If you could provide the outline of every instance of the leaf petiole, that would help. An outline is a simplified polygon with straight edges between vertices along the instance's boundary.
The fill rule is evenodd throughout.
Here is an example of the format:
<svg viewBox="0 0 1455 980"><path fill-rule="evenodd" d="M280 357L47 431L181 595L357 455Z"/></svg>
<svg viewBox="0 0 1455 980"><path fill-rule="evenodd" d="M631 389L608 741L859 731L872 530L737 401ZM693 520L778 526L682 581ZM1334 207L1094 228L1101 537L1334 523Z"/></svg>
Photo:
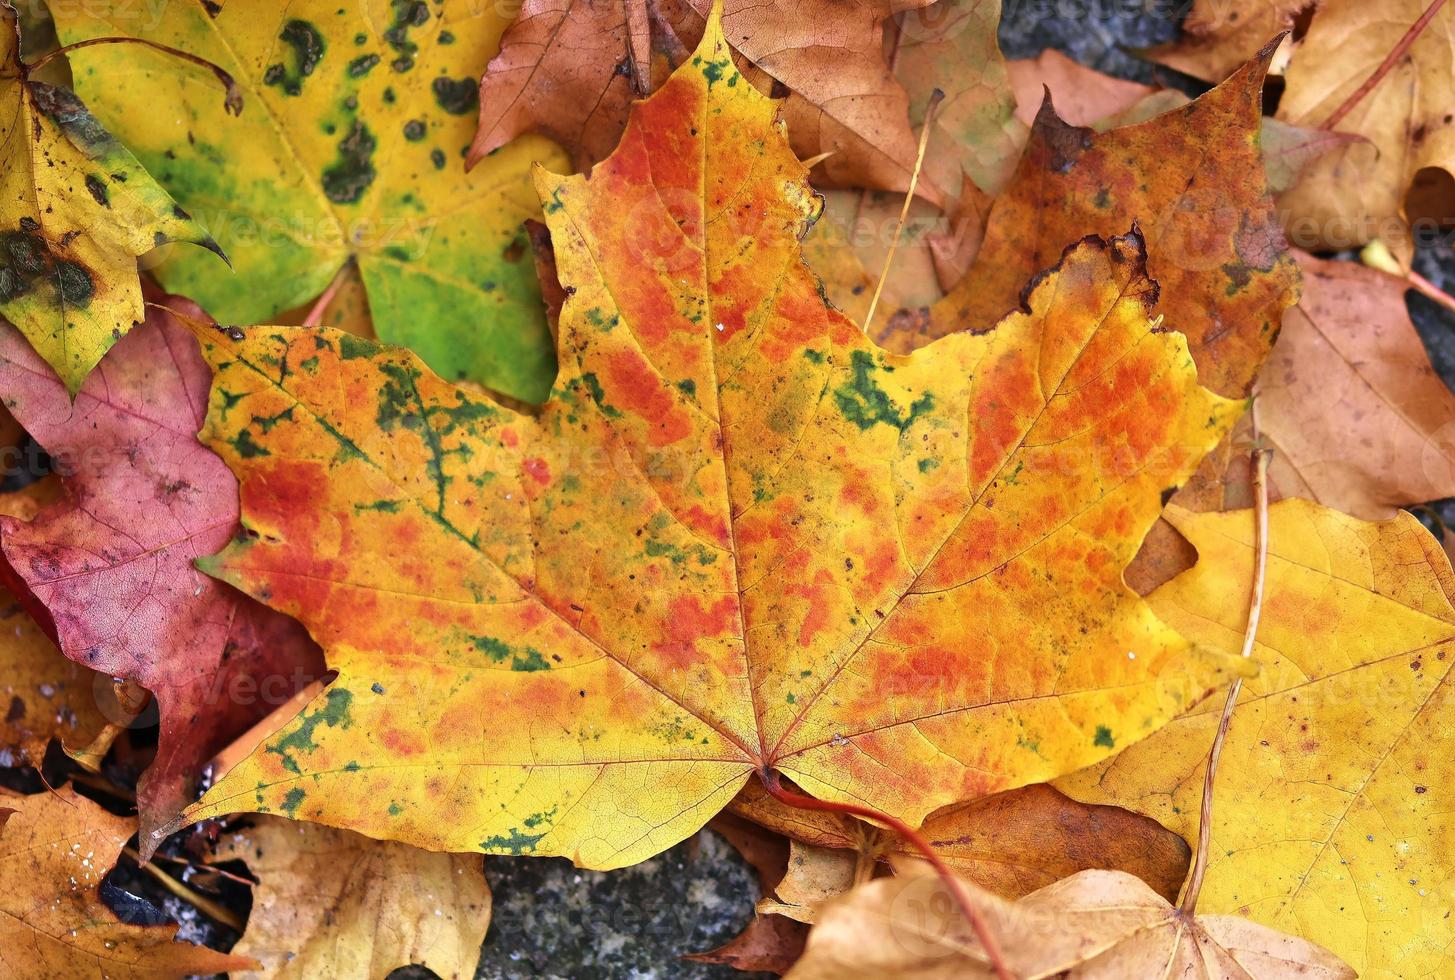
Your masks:
<svg viewBox="0 0 1455 980"><path fill-rule="evenodd" d="M931 865L948 889L971 926L999 980L1013 980L1013 976L1005 964L998 942L984 918L975 907L960 881L938 855L928 841L913 828L897 818L873 808L856 804L821 800L788 790L783 787L778 772L763 768L758 775L768 793L784 804L794 808L852 815L880 823L895 831Z"/></svg>
<svg viewBox="0 0 1455 980"><path fill-rule="evenodd" d="M1194 862L1179 909L1183 915L1190 917L1194 914L1205 874L1210 838L1215 776L1221 752L1243 682L1240 676L1231 685L1208 757L1200 815L1198 844ZM1255 449L1252 454L1253 465L1252 480L1255 501L1256 533L1256 552L1253 584L1241 657L1251 657L1262 610L1268 545L1268 511L1267 472L1271 449Z"/></svg>

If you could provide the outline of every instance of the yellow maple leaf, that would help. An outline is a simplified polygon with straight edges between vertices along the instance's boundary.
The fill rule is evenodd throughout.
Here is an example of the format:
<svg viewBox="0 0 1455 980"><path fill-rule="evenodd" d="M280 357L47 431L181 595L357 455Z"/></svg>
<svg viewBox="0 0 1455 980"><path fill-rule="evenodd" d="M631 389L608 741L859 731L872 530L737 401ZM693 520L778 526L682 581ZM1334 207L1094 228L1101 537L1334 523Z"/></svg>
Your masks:
<svg viewBox="0 0 1455 980"><path fill-rule="evenodd" d="M205 437L241 476L244 534L206 569L306 623L341 675L304 713L231 772L190 813L193 820L240 809L273 811L441 849L568 855L595 868L635 863L696 831L757 771L777 770L820 798L860 801L914 823L942 804L1071 772L1145 736L1207 691L1218 675L1122 583L1120 573L1160 509L1160 491L1179 482L1230 425L1240 406L1199 387L1182 335L1157 328L1139 236L1081 242L1028 294L1028 308L987 331L958 333L910 356L884 353L824 302L798 242L819 206L767 100L742 81L715 20L696 54L636 112L619 149L588 176L537 175L568 298L560 320L561 377L539 417L517 414L430 375L412 355L327 330L200 331L216 374Z"/></svg>
<svg viewBox="0 0 1455 980"><path fill-rule="evenodd" d="M1455 577L1437 542L1407 512L1385 523L1368 523L1296 498L1271 507L1264 606L1255 653L1262 671L1244 687L1219 764L1214 822L1200 908L1243 915L1324 945L1368 977L1444 976L1455 970L1450 917L1455 830L1442 776L1451 766L1451 741L1445 731L1452 709L1449 675L1455 660ZM1076 799L1120 805L1152 816L1189 839L1197 837L1202 775L1221 705L1213 699L1100 767L1056 783ZM1173 505L1168 517L1198 550L1198 564L1148 597L1160 617L1189 638L1214 649L1237 651L1242 639L1252 572L1254 522L1250 511L1194 515Z"/></svg>
<svg viewBox="0 0 1455 980"><path fill-rule="evenodd" d="M222 255L214 240L157 185L130 152L97 122L72 92L30 80L20 57L16 15L8 4L0 4L0 314L15 324L64 381L72 396L112 344L143 318L143 303L135 259L159 245L174 241L195 243ZM211 256L204 261L211 276L224 268ZM223 100L214 87L208 93L222 111Z"/></svg>

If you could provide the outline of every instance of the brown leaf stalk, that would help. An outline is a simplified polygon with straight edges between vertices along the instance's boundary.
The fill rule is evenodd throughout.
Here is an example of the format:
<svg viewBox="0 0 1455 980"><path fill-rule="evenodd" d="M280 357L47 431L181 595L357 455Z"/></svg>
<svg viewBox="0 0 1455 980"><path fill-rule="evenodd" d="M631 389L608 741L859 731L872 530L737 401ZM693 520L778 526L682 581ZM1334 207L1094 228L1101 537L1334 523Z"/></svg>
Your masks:
<svg viewBox="0 0 1455 980"><path fill-rule="evenodd" d="M1180 907L1180 912L1187 917L1194 915L1206 869L1210 838L1216 770L1242 684L1242 678L1238 678L1231 685L1208 757L1201 808L1198 843L1194 863ZM1255 501L1256 533L1256 557L1248 618L1241 655L1244 659L1251 657L1263 606L1268 539L1268 511L1267 472L1271 449L1255 449L1252 454L1253 467L1252 480Z"/></svg>
<svg viewBox="0 0 1455 980"><path fill-rule="evenodd" d="M244 932L245 924L237 915L219 903L197 892L172 877L152 863L143 861L135 849L128 847L122 852L138 864L140 869L148 874L170 893L193 906L216 921L240 933Z"/></svg>
<svg viewBox="0 0 1455 980"><path fill-rule="evenodd" d="M1433 0L1423 14L1411 26L1372 74L1323 122L1319 129L1332 130L1381 81L1405 54L1425 28L1444 5L1445 0Z"/></svg>
<svg viewBox="0 0 1455 980"><path fill-rule="evenodd" d="M848 814L880 823L895 831L931 865L944 883L970 924L998 978L1002 980L1015 980L1006 965L997 940L961 882L934 850L931 844L916 830L897 818L868 806L821 800L784 789L776 771L760 771L761 780L769 793L784 804L799 809Z"/></svg>

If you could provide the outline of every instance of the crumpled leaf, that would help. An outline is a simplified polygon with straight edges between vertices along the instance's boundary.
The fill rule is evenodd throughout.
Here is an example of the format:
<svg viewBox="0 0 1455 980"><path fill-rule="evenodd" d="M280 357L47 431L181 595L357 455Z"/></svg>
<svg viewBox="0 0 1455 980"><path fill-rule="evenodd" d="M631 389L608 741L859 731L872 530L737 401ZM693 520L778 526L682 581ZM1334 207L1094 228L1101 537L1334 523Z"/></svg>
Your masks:
<svg viewBox="0 0 1455 980"><path fill-rule="evenodd" d="M67 492L28 521L0 516L0 551L52 620L61 649L76 663L139 683L156 696L162 714L159 753L138 786L143 854L157 845L150 832L171 819L186 802L208 757L323 670L320 654L299 625L195 570L193 560L222 548L237 528L237 483L220 459L197 442L195 433L204 418L208 373L191 332L167 312L152 306L145 322L119 341L71 402L63 385L13 328L0 324L0 384L7 406L59 463ZM186 300L159 296L161 303L201 316Z"/></svg>
<svg viewBox="0 0 1455 980"><path fill-rule="evenodd" d="M1064 877L1089 869L1117 870L1136 875L1169 900L1175 897L1188 871L1189 849L1180 837L1141 815L1110 806L1092 806L1073 800L1049 785L1037 784L946 807L928 816L920 831L954 872L1005 898L1019 898ZM853 818L822 812L794 810L778 802L757 784L749 782L734 801L730 811L803 843L821 848L868 850L879 858L914 856L917 852L903 840Z"/></svg>
<svg viewBox="0 0 1455 980"><path fill-rule="evenodd" d="M1135 218L1148 238L1149 273L1163 287L1166 324L1186 335L1202 382L1227 397L1243 395L1277 334L1281 311L1297 300L1297 269L1285 248L1264 180L1259 144L1262 81L1270 48L1224 83L1182 109L1102 134L1064 124L1049 104L1043 107L1015 176L990 213L985 240L968 275L920 321L888 331L881 341L900 351L965 328L992 323L1015 305L1026 280L1053 263L1067 243L1085 234L1115 234Z"/></svg>
<svg viewBox="0 0 1455 980"><path fill-rule="evenodd" d="M1199 908L1243 915L1326 946L1367 978L1442 976L1455 969L1455 929L1449 916L1455 827L1445 775L1452 766L1450 669L1455 663L1455 576L1437 541L1408 513L1384 523L1366 523L1300 499L1271 506L1265 598L1255 654L1263 670L1245 684L1220 761L1208 867ZM1148 814L1189 839L1197 837L1202 773L1220 708L1210 700L1109 763L1057 783L1076 798L1121 805ZM1225 651L1241 645L1252 572L1254 521L1250 511L1195 515L1171 506L1168 518L1198 549L1197 565L1150 596L1158 615L1197 643Z"/></svg>
<svg viewBox="0 0 1455 980"><path fill-rule="evenodd" d="M1027 980L1165 977L1202 977L1211 980L1346 980L1356 975L1330 953L1308 942L1233 916L1185 916L1137 878L1117 871L1080 871L1012 904L967 882L972 902L986 919L1014 976ZM866 884L824 910L796 967L786 975L788 980L946 980L996 975L941 878L917 865L901 867L901 875Z"/></svg>
<svg viewBox="0 0 1455 980"><path fill-rule="evenodd" d="M51 738L59 738L63 744L79 748L95 737L107 723L92 689L100 675L64 658L49 637L9 591L0 584L0 767L40 765ZM18 492L0 494L0 515L29 519L40 508L38 497L51 492L48 480Z"/></svg>
<svg viewBox="0 0 1455 980"><path fill-rule="evenodd" d="M143 318L142 294L135 259L166 242L189 242L223 254L208 233L177 206L124 145L117 141L71 92L28 79L20 57L16 16L9 4L0 4L0 314L14 323L74 392L113 343ZM214 277L226 271L215 256L197 259L197 268ZM214 85L207 93L221 113L221 98Z"/></svg>
<svg viewBox="0 0 1455 980"><path fill-rule="evenodd" d="M206 217L234 262L235 276L179 251L154 271L169 290L191 297L224 322L257 323L315 298L351 258L358 263L380 337L412 348L445 377L476 380L518 398L538 402L549 389L555 366L521 221L539 212L527 175L533 160L559 166L565 159L542 139L521 141L465 175L462 158L474 132L478 79L508 21L504 7L453 0L440 4L411 0L368 4L367 16L328 0L269 3L165 3L153 17L138 18L130 3L62 5L55 11L62 39L68 43L100 35L138 36L186 50L231 71L247 96L242 116L228 117L205 70L133 45L101 45L72 53L77 88L183 205ZM148 104L173 107L167 112L138 112Z"/></svg>
<svg viewBox="0 0 1455 980"><path fill-rule="evenodd" d="M813 923L819 907L848 890L854 885L860 857L853 851L805 844L796 840L790 842L790 852L785 871L772 896L760 900L756 906L760 915L779 915L804 923Z"/></svg>
<svg viewBox="0 0 1455 980"><path fill-rule="evenodd" d="M1157 622L1119 577L1158 509L1162 487L1179 482L1229 425L1239 407L1198 387L1180 334L1152 329L1156 287L1146 279L1138 237L1080 243L1028 298L1028 308L988 331L961 333L913 356L886 355L822 300L797 238L820 207L773 117L774 103L740 82L715 24L696 54L635 113L621 147L588 177L538 176L567 302L560 321L563 374L539 417L517 415L430 376L412 355L320 329L208 333L203 347L216 372L205 436L241 477L246 534L204 567L306 623L340 677L307 711L215 786L190 819L243 809L275 811L435 848L562 854L599 869L634 863L685 837L723 807L754 771L773 767L815 796L858 799L915 824L943 803L1047 778L1092 762L1139 738L1208 690L1220 671Z"/></svg>
<svg viewBox="0 0 1455 980"><path fill-rule="evenodd" d="M262 973L234 973L234 977L307 978L385 977L397 967L420 964L446 980L473 979L491 914L491 896L479 856L437 854L391 842L374 841L346 831L264 817L243 832L224 834L215 860L242 860L258 881L246 930L234 952L261 962Z"/></svg>
<svg viewBox="0 0 1455 980"><path fill-rule="evenodd" d="M145 926L121 922L100 899L96 890L136 828L133 820L112 815L67 787L31 796L19 796L0 788L0 970L6 977L87 978L100 976L124 980L145 980L248 969L257 965L253 960L175 941L176 925Z"/></svg>

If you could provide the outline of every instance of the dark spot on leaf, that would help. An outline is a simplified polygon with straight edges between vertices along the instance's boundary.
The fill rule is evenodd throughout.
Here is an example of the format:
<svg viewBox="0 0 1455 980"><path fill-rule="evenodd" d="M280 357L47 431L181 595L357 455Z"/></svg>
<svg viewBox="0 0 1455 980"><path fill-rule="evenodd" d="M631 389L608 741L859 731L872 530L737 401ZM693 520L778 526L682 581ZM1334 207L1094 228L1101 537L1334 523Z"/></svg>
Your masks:
<svg viewBox="0 0 1455 980"><path fill-rule="evenodd" d="M409 38L409 31L413 28L427 23L430 17L429 10L424 0L390 0L394 13L394 20L390 27L384 31L383 38L399 56L391 62L391 69L401 73L412 69L419 46Z"/></svg>
<svg viewBox="0 0 1455 980"><path fill-rule="evenodd" d="M322 183L326 196L335 203L356 203L374 180L376 173L372 165L372 157L377 142L363 121L355 120L349 133L338 143L339 159L322 173Z"/></svg>
<svg viewBox="0 0 1455 980"><path fill-rule="evenodd" d="M403 133L406 139L412 142L417 142L423 139L426 134L426 128L425 124L422 120L412 119L403 124Z"/></svg>
<svg viewBox="0 0 1455 980"><path fill-rule="evenodd" d="M377 54L368 54L354 58L348 65L347 72L350 77L357 78L367 75L381 60Z"/></svg>
<svg viewBox="0 0 1455 980"><path fill-rule="evenodd" d="M306 798L306 792L300 788L295 787L289 790L280 806L280 810L291 819L296 819L297 810Z"/></svg>
<svg viewBox="0 0 1455 980"><path fill-rule="evenodd" d="M835 400L842 416L865 430L880 422L902 430L907 427L919 416L933 408L934 400L932 393L925 392L910 405L907 413L902 413L875 380L875 375L881 368L867 350L856 350L850 355L853 377L834 391Z"/></svg>
<svg viewBox="0 0 1455 980"><path fill-rule="evenodd" d="M478 82L470 77L455 79L444 77L438 77L433 80L431 87L436 101L444 111L453 115L466 115L476 111L478 104Z"/></svg>
<svg viewBox="0 0 1455 980"><path fill-rule="evenodd" d="M103 207L110 208L109 197L105 183L99 178L89 173L85 178L85 186L94 200Z"/></svg>
<svg viewBox="0 0 1455 980"><path fill-rule="evenodd" d="M323 36L314 25L304 20L291 19L284 26L278 37L291 48L290 65L276 64L269 66L264 75L265 84L279 86L287 95L294 96L300 95L304 79L313 74L323 57L326 46Z"/></svg>

